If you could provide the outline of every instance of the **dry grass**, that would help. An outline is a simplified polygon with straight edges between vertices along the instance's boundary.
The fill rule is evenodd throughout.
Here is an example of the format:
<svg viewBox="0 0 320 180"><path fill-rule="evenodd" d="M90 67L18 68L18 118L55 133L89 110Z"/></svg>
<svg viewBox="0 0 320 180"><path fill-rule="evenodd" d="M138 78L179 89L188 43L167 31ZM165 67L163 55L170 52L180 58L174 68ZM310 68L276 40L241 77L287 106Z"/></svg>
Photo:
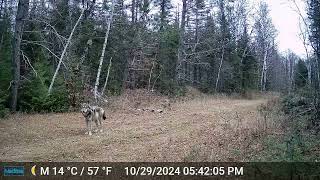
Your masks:
<svg viewBox="0 0 320 180"><path fill-rule="evenodd" d="M138 111L137 109L142 107L151 106L158 108L168 97L151 94L143 90L127 92L123 96L111 99L111 103L106 108L108 113L107 120L103 122L104 133L94 133L92 137L85 135L85 123L80 113L40 114L29 115L17 114L6 120L0 121L0 147L1 161L247 161L252 153L260 148L259 142L255 144L257 124L260 117L257 106L267 102L266 98L260 98L252 100L238 99L230 99L226 97L216 97L204 95L196 91L192 97L174 102L169 110L167 107L163 113L157 113Z"/></svg>

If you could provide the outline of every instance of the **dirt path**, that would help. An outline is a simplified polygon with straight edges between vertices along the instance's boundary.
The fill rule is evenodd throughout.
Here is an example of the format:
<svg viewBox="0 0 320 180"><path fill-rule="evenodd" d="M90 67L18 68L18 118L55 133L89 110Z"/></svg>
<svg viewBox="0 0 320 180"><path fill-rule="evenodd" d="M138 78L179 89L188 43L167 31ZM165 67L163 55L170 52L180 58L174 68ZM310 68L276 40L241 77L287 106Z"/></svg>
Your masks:
<svg viewBox="0 0 320 180"><path fill-rule="evenodd" d="M256 108L267 99L245 100L233 100L221 98L206 97L173 104L172 109L159 113L146 112L130 110L120 110L108 113L107 120L103 122L104 133L95 133L91 136L85 135L85 123L80 113L47 114L24 115L20 114L14 116L9 119L0 121L0 161L7 161L248 161L252 150L259 148L254 142L254 135L258 126L257 122L260 117Z"/></svg>

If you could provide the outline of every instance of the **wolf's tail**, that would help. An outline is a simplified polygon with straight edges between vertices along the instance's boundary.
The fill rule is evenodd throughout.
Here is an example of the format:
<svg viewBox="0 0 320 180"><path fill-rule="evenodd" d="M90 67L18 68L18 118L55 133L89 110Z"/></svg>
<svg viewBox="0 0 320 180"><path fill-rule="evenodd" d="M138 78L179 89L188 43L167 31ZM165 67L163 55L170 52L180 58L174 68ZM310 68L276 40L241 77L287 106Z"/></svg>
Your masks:
<svg viewBox="0 0 320 180"><path fill-rule="evenodd" d="M106 120L106 115L104 110L103 115L103 120Z"/></svg>

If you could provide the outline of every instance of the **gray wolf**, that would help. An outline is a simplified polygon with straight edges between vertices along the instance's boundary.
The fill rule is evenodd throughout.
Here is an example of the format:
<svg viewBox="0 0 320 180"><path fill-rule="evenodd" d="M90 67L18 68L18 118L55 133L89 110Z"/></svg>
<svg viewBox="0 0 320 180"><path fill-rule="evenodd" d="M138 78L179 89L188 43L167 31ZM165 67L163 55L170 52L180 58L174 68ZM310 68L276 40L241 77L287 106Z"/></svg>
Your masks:
<svg viewBox="0 0 320 180"><path fill-rule="evenodd" d="M104 109L100 107L96 106L92 106L86 103L82 104L81 112L85 118L87 129L88 130L86 134L92 135L92 123L95 122L97 128L97 132L99 130L101 133L102 131L102 125L101 121L106 119L106 115Z"/></svg>

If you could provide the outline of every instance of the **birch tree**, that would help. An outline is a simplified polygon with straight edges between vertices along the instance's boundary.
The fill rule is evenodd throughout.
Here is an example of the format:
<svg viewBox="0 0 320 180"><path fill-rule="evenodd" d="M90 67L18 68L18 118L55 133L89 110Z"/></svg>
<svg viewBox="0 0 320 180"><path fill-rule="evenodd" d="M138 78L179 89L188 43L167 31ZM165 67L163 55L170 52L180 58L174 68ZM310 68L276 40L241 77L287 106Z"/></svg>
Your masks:
<svg viewBox="0 0 320 180"><path fill-rule="evenodd" d="M104 42L101 54L99 62L98 72L97 73L95 85L94 90L94 94L96 101L97 99L98 90L100 75L102 66L104 59L106 47L107 46L108 38L112 21L113 19L114 8L115 0L112 0L111 11L111 12L107 27L107 32L106 30Z"/></svg>
<svg viewBox="0 0 320 180"><path fill-rule="evenodd" d="M267 75L268 71L269 57L270 53L270 49L273 48L274 40L276 35L276 31L271 19L269 12L268 5L264 2L259 3L259 8L257 13L258 15L255 21L255 25L254 26L256 35L255 40L256 38L256 49L258 56L260 60L261 67L260 72L261 70L260 85L261 91L266 91Z"/></svg>
<svg viewBox="0 0 320 180"><path fill-rule="evenodd" d="M308 40L311 34L308 29L309 25L307 19L307 18L303 12L303 11L299 6L297 1L295 0L288 0L292 9L298 14L299 18L299 28L300 32L299 35L301 40L302 40L306 56L307 63L306 63L308 71L308 83L311 87L312 63L312 62L310 54L310 46L312 47L314 46L311 46L309 41Z"/></svg>

